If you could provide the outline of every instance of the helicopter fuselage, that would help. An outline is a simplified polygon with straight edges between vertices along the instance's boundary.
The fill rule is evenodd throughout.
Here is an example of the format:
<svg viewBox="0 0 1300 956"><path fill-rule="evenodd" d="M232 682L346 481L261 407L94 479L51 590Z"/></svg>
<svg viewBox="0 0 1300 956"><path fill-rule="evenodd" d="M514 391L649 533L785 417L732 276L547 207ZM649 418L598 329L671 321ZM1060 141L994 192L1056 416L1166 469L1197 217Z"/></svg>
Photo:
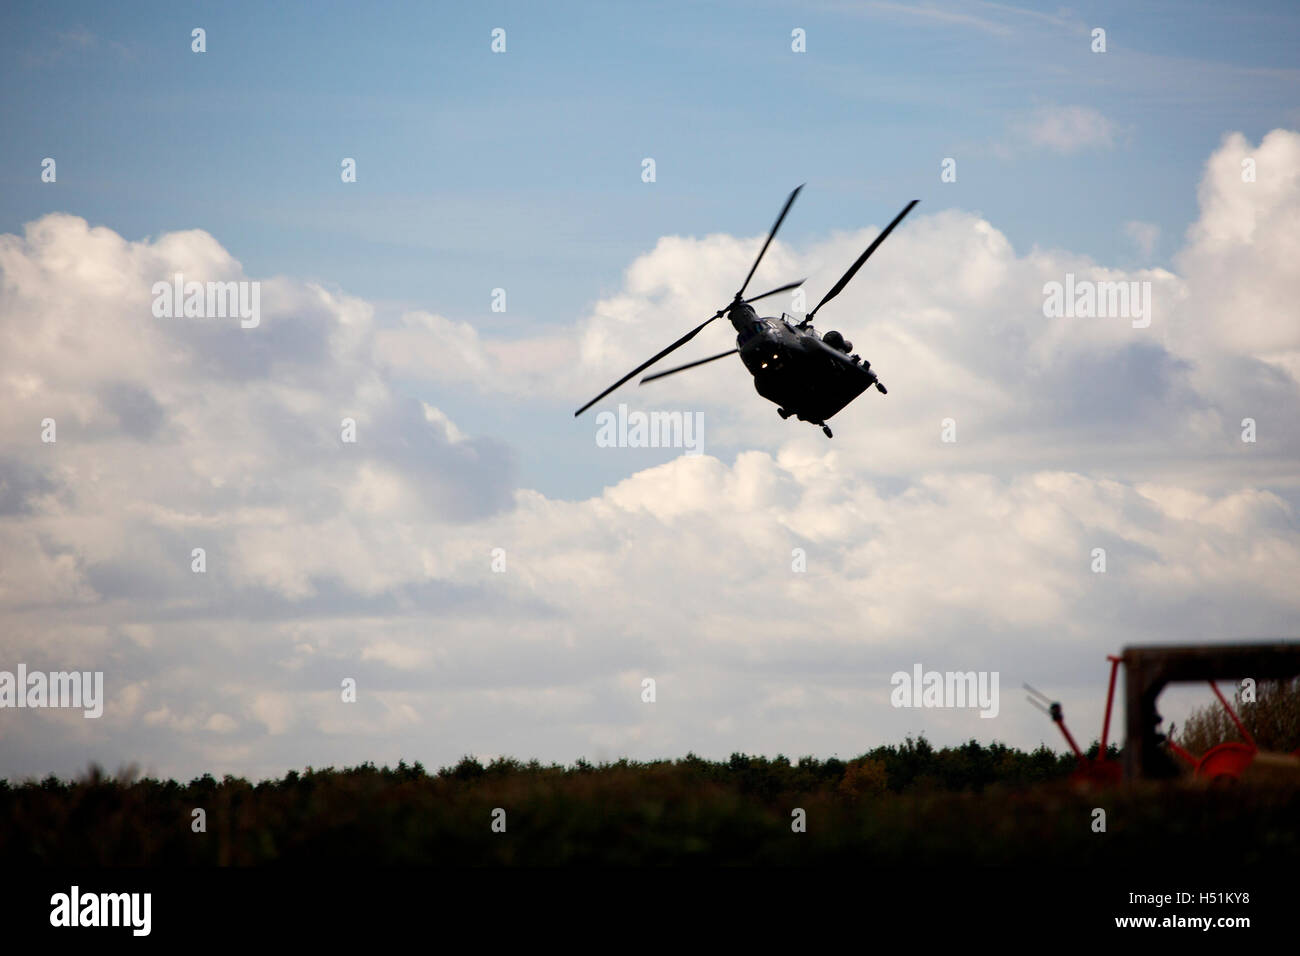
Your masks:
<svg viewBox="0 0 1300 956"><path fill-rule="evenodd" d="M912 200L878 235L809 313L796 324L783 314L781 318L759 317L751 303L803 286L803 280L793 281L748 298L745 294L758 267L802 187L792 191L732 302L638 366L574 412L575 418L626 382L687 343L711 323L726 315L738 334L736 348L642 377L642 384L705 365L738 353L754 380L757 393L775 404L782 419L792 416L820 426L828 439L834 435L825 422L873 385L883 394L887 392L867 361L852 353L852 343L833 329L820 336L812 326L813 317L844 289L875 250L920 200Z"/></svg>
<svg viewBox="0 0 1300 956"><path fill-rule="evenodd" d="M868 362L828 344L811 326L802 329L783 318L760 317L750 305L738 305L729 310L728 317L736 331L739 355L753 377L756 390L761 396L776 404L784 415L791 414L802 420L822 425L879 380Z"/></svg>

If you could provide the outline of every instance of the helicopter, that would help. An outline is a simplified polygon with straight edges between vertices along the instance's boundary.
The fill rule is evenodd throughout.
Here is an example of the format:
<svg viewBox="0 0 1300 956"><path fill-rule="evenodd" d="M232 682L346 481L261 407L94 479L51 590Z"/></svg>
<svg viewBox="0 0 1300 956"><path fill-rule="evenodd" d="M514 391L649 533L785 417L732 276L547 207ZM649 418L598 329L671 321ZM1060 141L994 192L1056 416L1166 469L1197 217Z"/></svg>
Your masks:
<svg viewBox="0 0 1300 956"><path fill-rule="evenodd" d="M610 386L574 413L576 418L601 399L690 340L713 321L726 315L737 332L736 348L644 377L640 385L738 353L753 378L757 394L774 403L782 419L795 418L821 427L828 439L834 436L826 421L872 386L885 395L888 391L866 360L853 353L853 344L837 330L819 334L812 323L817 312L844 289L857 271L919 201L913 199L875 239L811 311L797 323L783 313L780 318L759 316L751 303L800 287L805 279L789 283L745 299L745 292L758 266L803 186L798 186L791 192L748 274L731 303Z"/></svg>

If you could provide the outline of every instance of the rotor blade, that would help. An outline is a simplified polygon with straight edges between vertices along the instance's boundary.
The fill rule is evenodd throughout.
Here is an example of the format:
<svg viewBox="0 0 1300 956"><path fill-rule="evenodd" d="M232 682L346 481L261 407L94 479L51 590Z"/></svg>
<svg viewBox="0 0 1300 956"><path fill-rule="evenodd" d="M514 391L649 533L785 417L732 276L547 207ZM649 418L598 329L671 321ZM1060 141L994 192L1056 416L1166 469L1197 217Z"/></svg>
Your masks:
<svg viewBox="0 0 1300 956"><path fill-rule="evenodd" d="M770 244L780 227L795 199L803 187L802 183L792 191L772 228L749 273L737 294L737 298L742 298L743 294Z"/></svg>
<svg viewBox="0 0 1300 956"><path fill-rule="evenodd" d="M576 417L627 381L691 339L708 324L726 314L727 309L721 309L714 315L652 358L627 374L574 413ZM800 280L780 286L744 301L751 303L767 297L799 287L807 280Z"/></svg>
<svg viewBox="0 0 1300 956"><path fill-rule="evenodd" d="M576 417L633 377L682 345L689 341L705 327L713 321L725 314L725 310L719 310L717 313L657 354L628 373L583 406L574 413Z"/></svg>
<svg viewBox="0 0 1300 956"><path fill-rule="evenodd" d="M661 372L643 378L639 384L643 385L648 382L688 369L737 353L739 349L733 349Z"/></svg>
<svg viewBox="0 0 1300 956"><path fill-rule="evenodd" d="M815 314L822 306L840 293L865 262L892 231L920 200L913 200L906 206L882 232L876 237L866 250L854 263L811 312L807 316L805 321L810 321Z"/></svg>
<svg viewBox="0 0 1300 956"><path fill-rule="evenodd" d="M781 286L745 300L746 304L752 303L764 298L799 287L807 280L799 280Z"/></svg>

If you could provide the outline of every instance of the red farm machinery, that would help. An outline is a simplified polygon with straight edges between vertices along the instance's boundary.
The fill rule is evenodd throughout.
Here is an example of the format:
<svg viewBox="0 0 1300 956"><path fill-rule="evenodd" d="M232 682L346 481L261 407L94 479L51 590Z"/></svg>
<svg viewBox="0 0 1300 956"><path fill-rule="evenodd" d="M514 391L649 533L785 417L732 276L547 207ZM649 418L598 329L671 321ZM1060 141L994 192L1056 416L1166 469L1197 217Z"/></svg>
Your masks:
<svg viewBox="0 0 1300 956"><path fill-rule="evenodd" d="M1262 680L1290 678L1300 674L1300 642L1265 644L1227 644L1192 646L1147 645L1125 648L1120 656L1108 655L1111 667L1099 749L1095 757L1085 755L1066 726L1062 706L1026 684L1030 703L1047 714L1058 727L1079 762L1071 781L1088 786L1111 786L1125 779L1169 777L1180 761L1194 779L1212 782L1234 782L1255 765L1300 772L1300 749L1290 754L1262 751L1218 687L1215 680L1246 678ZM1167 683L1207 681L1243 740L1220 743L1198 757L1158 731L1161 720L1155 708L1156 699ZM1108 756L1108 741L1119 666L1125 667L1126 739L1121 761Z"/></svg>

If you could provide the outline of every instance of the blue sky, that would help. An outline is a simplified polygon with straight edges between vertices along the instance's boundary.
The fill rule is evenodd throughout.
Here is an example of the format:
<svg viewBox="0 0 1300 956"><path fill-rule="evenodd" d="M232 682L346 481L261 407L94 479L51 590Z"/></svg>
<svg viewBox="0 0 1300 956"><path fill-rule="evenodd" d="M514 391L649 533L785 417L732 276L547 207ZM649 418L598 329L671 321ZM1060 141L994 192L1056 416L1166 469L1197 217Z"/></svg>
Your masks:
<svg viewBox="0 0 1300 956"><path fill-rule="evenodd" d="M10 232L48 210L68 209L134 237L199 226L219 237L253 274L320 275L361 296L436 306L454 317L483 318L490 288L506 284L522 319L559 323L617 284L627 261L663 234L758 233L792 184L810 183L785 233L788 241L883 221L909 198L976 211L995 221L1017 248L1062 246L1110 260L1133 253L1116 223L1136 218L1157 223L1165 236L1156 261L1191 219L1186 203L1204 159L1229 125L1253 138L1294 120L1300 19L1292 3L1252 4L1244 11L1214 3L1096 4L1057 15L991 4L913 7L905 4L371 4L329 3L134 4L129 15L98 4L8 4L3 15L4 121L2 227ZM1027 111L1074 104L1097 110L1116 125L1117 147L1062 155L1017 144L1010 130ZM45 154L61 160L58 193L44 188L30 172ZM359 183L345 189L337 172L343 155L359 159ZM940 185L937 167L947 155L959 159L958 183ZM198 24L208 31L208 53L191 53L189 31ZM645 155L658 161L658 182L647 186L638 176ZM1092 25L1107 29L1107 54L1089 52ZM508 53L489 54L490 30L507 29ZM807 30L808 53L790 52L792 28Z"/></svg>
<svg viewBox="0 0 1300 956"><path fill-rule="evenodd" d="M1064 698L1086 737L1099 722L1106 655L1124 644L1285 635L1300 617L1293 581L1300 572L1300 272L1300 12L1293 3L1117 3L1068 8L952 3L429 4L4 4L0 31L0 658L107 671L104 723L37 717L0 733L0 771L34 773L140 760L164 772L278 773L291 766L503 753L544 758L849 752L912 734L1058 744L1014 690L1023 679ZM572 409L728 301L790 188L808 183L754 282L765 287L803 276L817 298L909 199L922 203L817 322L844 330L890 386L835 416L835 437L776 416L735 361L615 394L602 405L701 413L705 453L597 446L595 417ZM261 281L264 321L253 331L154 318L150 284L175 272ZM1004 698L999 718L892 710L888 674L916 664L1001 672ZM1067 276L1151 283L1154 321L1045 317L1042 288ZM682 362L728 348L731 332L718 322L679 354ZM364 691L355 711L339 711L338 679L355 675ZM647 673L659 678L663 704L646 710L637 695ZM201 543L211 555L206 578L191 574L189 552ZM357 416L361 442L339 446L341 416ZM58 446L40 443L34 424L57 418ZM495 547L510 554L509 574L488 569ZM1110 572L1089 570L1097 546L1110 552ZM57 183L40 182L42 158L57 159ZM340 182L342 158L356 158L358 182ZM191 52L192 28L205 28L207 53ZM508 311L490 311L493 288L507 290ZM957 160L957 182L940 182L944 158ZM942 443L939 423L953 419L960 439ZM808 573L792 571L792 549L807 551ZM496 27L506 30L507 53L489 50Z"/></svg>

